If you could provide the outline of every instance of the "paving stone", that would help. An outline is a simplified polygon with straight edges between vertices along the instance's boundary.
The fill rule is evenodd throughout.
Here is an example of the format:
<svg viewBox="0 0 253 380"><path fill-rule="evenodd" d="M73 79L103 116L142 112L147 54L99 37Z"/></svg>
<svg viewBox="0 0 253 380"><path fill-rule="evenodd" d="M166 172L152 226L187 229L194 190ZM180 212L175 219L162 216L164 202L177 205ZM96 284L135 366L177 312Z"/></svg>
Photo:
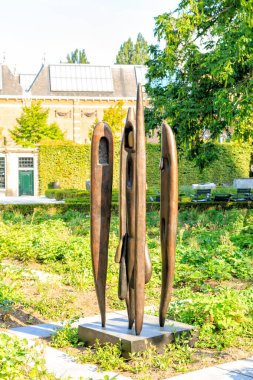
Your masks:
<svg viewBox="0 0 253 380"><path fill-rule="evenodd" d="M15 328L10 329L9 331L21 338L31 339L44 338L48 337L53 334L60 328L62 327L62 324L58 323L48 323L46 324L40 324L34 325Z"/></svg>
<svg viewBox="0 0 253 380"><path fill-rule="evenodd" d="M245 359L233 362L222 364L217 365L216 367L225 370L235 372L242 374L249 377L253 378L253 358L248 358L250 359Z"/></svg>
<svg viewBox="0 0 253 380"><path fill-rule="evenodd" d="M45 359L46 363L46 367L49 372L54 373L55 376L63 379L71 376L71 379L80 379L80 377L87 378L93 378L94 373L97 368L95 365L87 364L86 365L75 363L72 358L68 355L58 350L48 347L46 347L44 351Z"/></svg>
<svg viewBox="0 0 253 380"><path fill-rule="evenodd" d="M90 364L81 364L74 362L73 358L66 354L58 350L48 347L46 347L44 351L45 353L46 366L48 371L52 373L57 377L61 379L65 379L66 378L76 380L85 379L102 380L107 375L109 379L125 380L129 380L130 378L119 375L114 372L97 372L97 366Z"/></svg>
<svg viewBox="0 0 253 380"><path fill-rule="evenodd" d="M59 350L49 347L43 347L47 370L62 380L65 379L77 380L84 379L102 380L106 374L109 379L125 380L129 380L129 377L122 376L114 372L97 372L97 366L92 364L82 364L76 363L72 357ZM50 323L42 324L13 328L7 331L10 335L15 335L22 339L25 337L32 346L35 339L41 338L45 338L53 334L58 329L63 327L62 324ZM81 320L90 321L90 317L86 318L82 318ZM99 320L101 316L97 316L97 320Z"/></svg>
<svg viewBox="0 0 253 380"><path fill-rule="evenodd" d="M201 370L190 372L186 374L181 375L170 378L166 380L252 380L252 377L249 377L239 373L233 372L228 371L217 367L209 367L211 368L206 368Z"/></svg>
<svg viewBox="0 0 253 380"><path fill-rule="evenodd" d="M66 203L63 201L58 201L54 199L50 199L44 196L21 196L17 197L7 196L3 196L5 197L0 197L0 204L59 204Z"/></svg>

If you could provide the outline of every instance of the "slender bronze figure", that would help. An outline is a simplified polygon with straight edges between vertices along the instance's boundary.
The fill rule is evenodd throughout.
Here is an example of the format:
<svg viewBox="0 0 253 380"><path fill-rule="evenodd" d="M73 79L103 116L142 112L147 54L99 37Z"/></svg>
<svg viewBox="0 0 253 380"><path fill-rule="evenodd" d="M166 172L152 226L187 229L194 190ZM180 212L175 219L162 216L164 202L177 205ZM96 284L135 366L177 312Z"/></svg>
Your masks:
<svg viewBox="0 0 253 380"><path fill-rule="evenodd" d="M135 296L135 327L136 335L139 335L142 329L144 312L144 306L145 266L146 235L146 144L144 124L144 114L142 94L142 88L139 83L137 93L136 122L136 190L135 205L136 209L135 216L135 229L136 233L135 246L134 278Z"/></svg>
<svg viewBox="0 0 253 380"><path fill-rule="evenodd" d="M168 125L164 124L162 126L162 136L161 159L160 163L161 177L160 211L160 234L162 258L162 284L159 317L160 326L163 327L165 322L165 318L171 297L172 288L174 276L176 243L177 222L178 206L178 179L177 156L177 152L175 139L171 129Z"/></svg>
<svg viewBox="0 0 253 380"><path fill-rule="evenodd" d="M139 335L142 329L144 309L144 286L150 279L152 270L151 263L146 244L146 163L145 141L144 119L141 84L139 85L137 95L136 124L134 118L134 113L132 108L129 109L121 143L120 182L120 242L116 254L115 261L120 263L119 290L119 298L126 300L130 330L135 322L135 334Z"/></svg>
<svg viewBox="0 0 253 380"><path fill-rule="evenodd" d="M102 325L104 328L105 324L106 307L105 297L107 270L109 233L111 210L112 183L113 173L113 141L111 131L108 125L105 123L99 122L96 126L93 133L91 147L91 246L93 270L97 297L101 316Z"/></svg>

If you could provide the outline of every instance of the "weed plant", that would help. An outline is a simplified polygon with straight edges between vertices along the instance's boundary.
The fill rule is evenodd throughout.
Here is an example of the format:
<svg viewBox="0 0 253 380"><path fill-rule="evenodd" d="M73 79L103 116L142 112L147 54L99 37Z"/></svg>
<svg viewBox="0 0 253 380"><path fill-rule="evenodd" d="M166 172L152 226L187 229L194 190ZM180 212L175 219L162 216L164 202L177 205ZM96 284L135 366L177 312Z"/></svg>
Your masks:
<svg viewBox="0 0 253 380"><path fill-rule="evenodd" d="M52 380L56 379L53 375L48 373L45 368L45 362L42 355L42 350L35 347L30 347L26 339L20 339L14 336L11 337L6 334L2 333L0 335L0 377L3 379L18 379L22 380L27 379L35 379Z"/></svg>

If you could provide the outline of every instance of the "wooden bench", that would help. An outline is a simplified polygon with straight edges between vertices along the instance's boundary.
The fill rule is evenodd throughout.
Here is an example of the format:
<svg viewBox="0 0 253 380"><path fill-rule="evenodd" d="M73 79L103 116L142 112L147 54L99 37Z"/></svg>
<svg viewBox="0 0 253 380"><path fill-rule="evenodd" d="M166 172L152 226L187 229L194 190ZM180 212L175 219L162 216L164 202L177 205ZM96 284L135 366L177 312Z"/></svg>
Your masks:
<svg viewBox="0 0 253 380"><path fill-rule="evenodd" d="M245 201L252 200L251 193L251 189L249 188L239 188L238 187L237 192L231 199L231 200L236 201Z"/></svg>
<svg viewBox="0 0 253 380"><path fill-rule="evenodd" d="M197 189L195 194L193 196L192 202L202 202L209 201L211 198L211 189Z"/></svg>
<svg viewBox="0 0 253 380"><path fill-rule="evenodd" d="M231 194L215 194L212 200L215 202L228 202L230 199L231 198Z"/></svg>

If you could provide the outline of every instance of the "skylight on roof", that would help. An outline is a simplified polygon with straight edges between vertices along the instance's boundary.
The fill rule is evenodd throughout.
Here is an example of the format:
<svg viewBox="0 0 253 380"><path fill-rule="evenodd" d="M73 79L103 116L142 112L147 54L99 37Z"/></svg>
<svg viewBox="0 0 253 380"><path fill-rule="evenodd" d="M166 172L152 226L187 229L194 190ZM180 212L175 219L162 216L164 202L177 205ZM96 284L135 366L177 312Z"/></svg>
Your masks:
<svg viewBox="0 0 253 380"><path fill-rule="evenodd" d="M49 65L50 75L50 83L51 91L64 91L89 92L113 92L113 83L111 70L111 66L99 66L83 65L70 64L66 65Z"/></svg>

